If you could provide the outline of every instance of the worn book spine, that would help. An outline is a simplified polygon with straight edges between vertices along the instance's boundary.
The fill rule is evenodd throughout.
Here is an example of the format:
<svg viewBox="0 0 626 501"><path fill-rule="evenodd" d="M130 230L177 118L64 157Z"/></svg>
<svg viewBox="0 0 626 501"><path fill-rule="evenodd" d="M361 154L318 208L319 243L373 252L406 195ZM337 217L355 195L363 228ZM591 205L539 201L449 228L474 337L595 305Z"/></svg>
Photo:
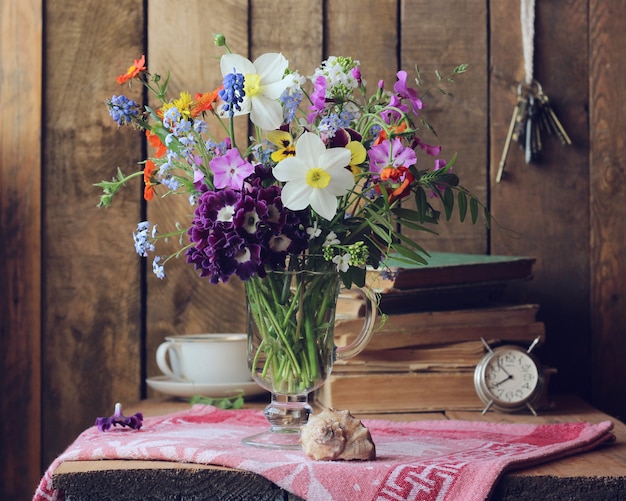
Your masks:
<svg viewBox="0 0 626 501"><path fill-rule="evenodd" d="M468 370L446 373L437 373L365 374L332 374L317 392L316 399L322 406L349 410L353 413L384 412L436 411L448 409L479 410L484 406L474 390L473 371Z"/></svg>
<svg viewBox="0 0 626 501"><path fill-rule="evenodd" d="M365 349L357 355L349 359L336 361L333 368L333 373L353 372L357 371L364 372L407 372L419 370L451 370L475 367L484 355L486 350L482 341L471 341L473 342L445 343L417 348L407 348L376 350Z"/></svg>
<svg viewBox="0 0 626 501"><path fill-rule="evenodd" d="M460 370L448 372L430 372L367 374L332 374L321 388L317 390L315 398L320 406L349 410L353 413L422 412L449 410L483 410L485 406L474 389L474 370ZM553 369L545 369L546 384L544 394L535 405L535 409L544 409L550 406L547 394L548 381L550 374L555 373Z"/></svg>
<svg viewBox="0 0 626 501"><path fill-rule="evenodd" d="M376 330L366 349L370 351L397 348L403 348L476 341L480 341L481 337L492 344L502 341L515 341L530 344L535 338L546 336L544 323L535 321L538 305L523 305L519 307L508 307L485 309L411 313L390 315L386 316ZM362 319L349 319L336 322L335 339L338 347L351 342L360 331L362 324Z"/></svg>
<svg viewBox="0 0 626 501"><path fill-rule="evenodd" d="M374 289L384 293L388 291L413 289L488 282L504 282L521 279L528 279L532 277L532 269L535 259L530 257L518 257L441 253L432 253L427 265L417 265L401 264L394 266L394 259L389 260L391 273L373 269L367 272L366 283Z"/></svg>

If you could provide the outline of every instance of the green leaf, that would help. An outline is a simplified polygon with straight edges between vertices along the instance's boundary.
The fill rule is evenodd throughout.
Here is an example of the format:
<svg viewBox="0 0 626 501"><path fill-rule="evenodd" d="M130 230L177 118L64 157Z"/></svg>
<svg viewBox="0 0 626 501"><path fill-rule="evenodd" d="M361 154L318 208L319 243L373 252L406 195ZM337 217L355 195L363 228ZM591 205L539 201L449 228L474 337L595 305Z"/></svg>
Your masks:
<svg viewBox="0 0 626 501"><path fill-rule="evenodd" d="M229 397L217 398L208 397L199 395L196 395L190 398L189 402L191 405L198 404L208 405L212 405L221 409L239 409L243 407L244 402L243 393L237 395Z"/></svg>
<svg viewBox="0 0 626 501"><path fill-rule="evenodd" d="M401 255L409 259L411 263L427 264L426 260L423 256L418 253L411 250L403 246L395 245L393 248L394 251ZM427 254L422 248L422 254L428 255Z"/></svg>
<svg viewBox="0 0 626 501"><path fill-rule="evenodd" d="M450 220L454 206L454 195L451 188L447 187L444 191L442 200L443 202L446 220Z"/></svg>
<svg viewBox="0 0 626 501"><path fill-rule="evenodd" d="M467 213L467 197L464 191L459 191L457 196L457 200L460 220L462 222L464 221Z"/></svg>
<svg viewBox="0 0 626 501"><path fill-rule="evenodd" d="M373 232L385 242L389 245L392 241L392 238L389 232L382 229L377 225L370 225L371 228Z"/></svg>
<svg viewBox="0 0 626 501"><path fill-rule="evenodd" d="M404 220L403 221L399 221L399 224L404 228L409 228L414 230L427 232L436 236L437 232L430 228L422 225L416 224L412 222Z"/></svg>
<svg viewBox="0 0 626 501"><path fill-rule="evenodd" d="M391 210L396 216L399 220L404 221L420 221L422 219L417 211L410 209L402 208L398 207Z"/></svg>
<svg viewBox="0 0 626 501"><path fill-rule="evenodd" d="M420 186L415 193L415 199L416 207L418 214L418 219L420 223L424 223L426 214L428 210L428 203L426 195L424 190Z"/></svg>
<svg viewBox="0 0 626 501"><path fill-rule="evenodd" d="M471 216L472 224L475 224L477 220L478 214L478 202L474 197L470 197L470 212Z"/></svg>

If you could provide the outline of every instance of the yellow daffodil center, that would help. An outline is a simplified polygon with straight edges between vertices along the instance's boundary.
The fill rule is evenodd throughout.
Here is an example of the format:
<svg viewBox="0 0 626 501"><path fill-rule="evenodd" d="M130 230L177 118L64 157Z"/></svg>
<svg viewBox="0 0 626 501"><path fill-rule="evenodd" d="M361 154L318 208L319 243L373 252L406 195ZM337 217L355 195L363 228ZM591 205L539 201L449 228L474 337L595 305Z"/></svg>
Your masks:
<svg viewBox="0 0 626 501"><path fill-rule="evenodd" d="M306 184L313 188L318 188L322 189L327 187L331 180L331 176L324 170L318 167L316 167L308 170L306 177Z"/></svg>
<svg viewBox="0 0 626 501"><path fill-rule="evenodd" d="M246 74L244 77L244 91L246 96L251 97L256 95L260 93L261 85L261 80L259 74Z"/></svg>

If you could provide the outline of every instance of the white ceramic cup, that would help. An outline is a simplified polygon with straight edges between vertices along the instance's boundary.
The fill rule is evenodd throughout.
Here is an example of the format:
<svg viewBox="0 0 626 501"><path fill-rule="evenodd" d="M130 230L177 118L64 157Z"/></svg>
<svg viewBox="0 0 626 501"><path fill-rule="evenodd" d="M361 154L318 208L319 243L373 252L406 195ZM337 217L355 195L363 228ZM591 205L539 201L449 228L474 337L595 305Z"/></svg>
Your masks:
<svg viewBox="0 0 626 501"><path fill-rule="evenodd" d="M251 374L247 365L247 334L199 334L174 336L166 337L164 342L158 347L156 354L157 365L162 372L172 380L200 384L217 384L246 382L251 380Z"/></svg>

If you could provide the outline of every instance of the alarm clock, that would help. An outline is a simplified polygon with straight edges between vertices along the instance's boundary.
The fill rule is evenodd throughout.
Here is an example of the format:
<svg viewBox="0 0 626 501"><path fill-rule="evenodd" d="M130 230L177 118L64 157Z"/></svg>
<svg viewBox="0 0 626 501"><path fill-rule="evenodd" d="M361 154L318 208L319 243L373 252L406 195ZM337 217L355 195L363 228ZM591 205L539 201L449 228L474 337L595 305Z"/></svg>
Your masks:
<svg viewBox="0 0 626 501"><path fill-rule="evenodd" d="M503 412L516 412L527 408L536 416L536 412L533 405L542 394L544 387L544 374L541 364L531 352L540 340L538 336L527 349L513 344L502 345L492 349L482 337L481 339L488 351L477 365L474 374L474 382L476 391L479 397L486 406L481 413L485 414L490 408Z"/></svg>

